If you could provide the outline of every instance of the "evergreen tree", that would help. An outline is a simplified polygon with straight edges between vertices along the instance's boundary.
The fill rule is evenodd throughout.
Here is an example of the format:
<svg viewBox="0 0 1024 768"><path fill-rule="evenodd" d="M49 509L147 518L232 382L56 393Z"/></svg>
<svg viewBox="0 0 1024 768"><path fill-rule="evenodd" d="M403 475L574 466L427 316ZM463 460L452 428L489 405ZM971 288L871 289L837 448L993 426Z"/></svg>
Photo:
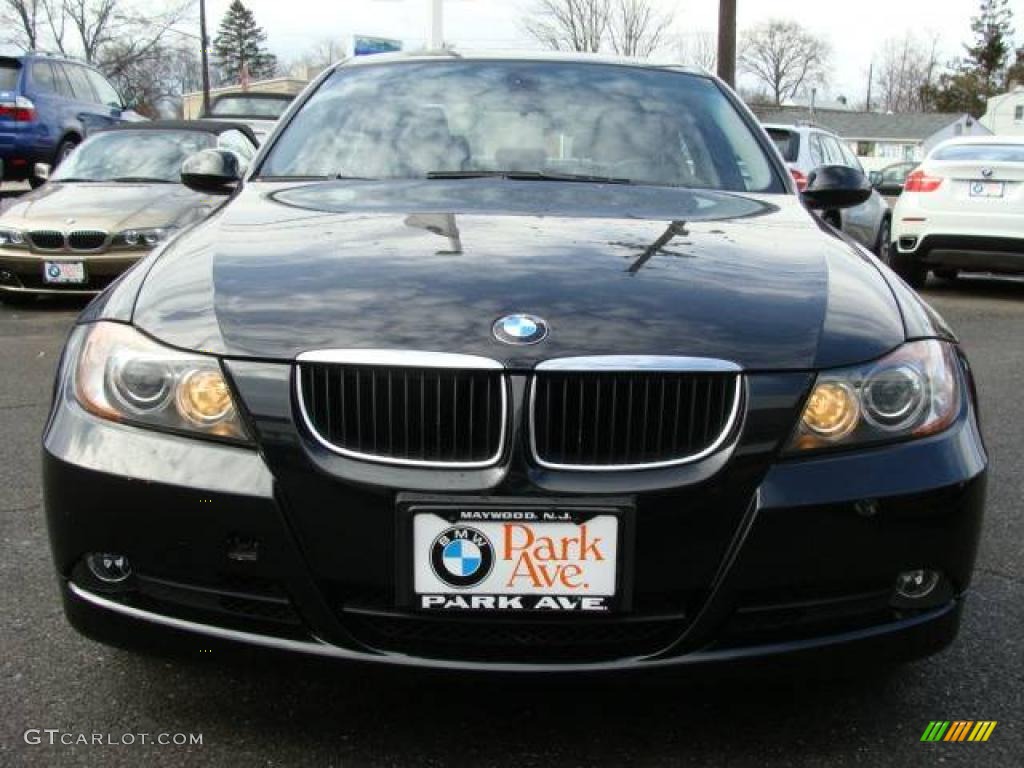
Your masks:
<svg viewBox="0 0 1024 768"><path fill-rule="evenodd" d="M980 0L979 13L972 19L971 28L974 35L974 42L965 46L967 57L954 62L953 71L942 76L937 87L928 87L923 96L934 110L946 112L966 112L976 116L981 115L985 111L987 99L1000 92L1004 86L1011 41L1014 31L1012 27L1012 12L1008 4L1010 0Z"/></svg>
<svg viewBox="0 0 1024 768"><path fill-rule="evenodd" d="M979 15L973 18L971 26L975 37L973 45L966 46L968 55L967 64L974 69L986 96L994 95L1004 84L1002 78L1008 62L1008 56L1011 50L1011 40L1014 33L1012 26L1012 12L1008 6L1009 0L981 0Z"/></svg>
<svg viewBox="0 0 1024 768"><path fill-rule="evenodd" d="M271 78L277 73L277 59L265 47L266 33L256 22L253 13L239 0L233 0L221 22L218 33L214 41L214 57L222 83L231 83L238 82L246 65L250 76L253 80Z"/></svg>

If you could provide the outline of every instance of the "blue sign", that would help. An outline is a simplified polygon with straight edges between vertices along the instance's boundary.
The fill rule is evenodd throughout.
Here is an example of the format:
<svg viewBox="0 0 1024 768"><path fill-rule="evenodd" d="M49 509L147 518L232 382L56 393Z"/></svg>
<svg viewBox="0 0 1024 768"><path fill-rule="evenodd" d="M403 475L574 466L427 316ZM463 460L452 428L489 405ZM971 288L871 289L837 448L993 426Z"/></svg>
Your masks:
<svg viewBox="0 0 1024 768"><path fill-rule="evenodd" d="M402 51L403 46L402 41L398 40L375 37L361 36L354 36L353 49L353 55L358 56L371 55L381 53L389 53Z"/></svg>

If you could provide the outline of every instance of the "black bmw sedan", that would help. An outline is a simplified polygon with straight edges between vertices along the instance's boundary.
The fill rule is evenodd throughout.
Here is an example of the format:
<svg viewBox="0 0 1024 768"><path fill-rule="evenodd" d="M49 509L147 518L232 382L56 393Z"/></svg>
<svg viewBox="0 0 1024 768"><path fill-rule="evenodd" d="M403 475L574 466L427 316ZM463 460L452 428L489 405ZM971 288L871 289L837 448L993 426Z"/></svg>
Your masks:
<svg viewBox="0 0 1024 768"><path fill-rule="evenodd" d="M859 204L870 190L859 172L821 168L799 196L772 143L728 87L703 72L596 58L448 54L371 58L333 67L306 90L242 177L230 154L213 148L186 160L182 179L193 188L231 196L225 206L154 251L83 311L64 351L44 440L45 499L53 554L69 621L88 636L119 645L178 639L197 648L222 640L350 660L494 670L611 670L786 657L908 659L936 652L954 639L971 576L984 504L987 463L970 369L953 333L935 313L869 252L819 221L808 209Z"/></svg>

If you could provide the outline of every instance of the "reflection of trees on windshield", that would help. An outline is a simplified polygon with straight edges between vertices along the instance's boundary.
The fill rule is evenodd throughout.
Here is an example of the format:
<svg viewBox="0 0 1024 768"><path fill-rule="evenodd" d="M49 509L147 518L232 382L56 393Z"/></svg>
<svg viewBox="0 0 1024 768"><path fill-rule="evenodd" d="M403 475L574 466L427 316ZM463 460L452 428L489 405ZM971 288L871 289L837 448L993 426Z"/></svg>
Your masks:
<svg viewBox="0 0 1024 768"><path fill-rule="evenodd" d="M53 174L53 180L80 179L100 181L122 178L152 179L173 182L179 181L181 165L185 158L201 150L215 146L217 139L213 134L189 131L117 131L98 135L83 143Z"/></svg>
<svg viewBox="0 0 1024 768"><path fill-rule="evenodd" d="M773 191L778 184L762 147L717 86L705 77L638 67L569 63L443 61L343 67L312 97L286 129L261 171L264 176L343 176L369 178L422 178L431 173L481 170L579 174L627 178L640 182L700 188Z"/></svg>

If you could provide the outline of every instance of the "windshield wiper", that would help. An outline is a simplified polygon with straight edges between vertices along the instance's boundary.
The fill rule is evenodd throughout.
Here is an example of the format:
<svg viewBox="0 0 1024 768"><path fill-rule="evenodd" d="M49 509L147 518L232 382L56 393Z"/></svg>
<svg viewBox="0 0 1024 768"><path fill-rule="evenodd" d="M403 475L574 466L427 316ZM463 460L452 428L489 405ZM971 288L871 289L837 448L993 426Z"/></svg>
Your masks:
<svg viewBox="0 0 1024 768"><path fill-rule="evenodd" d="M151 183L172 184L179 183L175 181L161 178L138 176L125 176L123 177L116 177L108 180L114 182L137 183Z"/></svg>
<svg viewBox="0 0 1024 768"><path fill-rule="evenodd" d="M633 184L633 179L597 175L539 171L487 170L469 170L465 171L432 171L427 174L427 179L462 179L485 178L503 178L513 180L561 181L569 182L623 184Z"/></svg>
<svg viewBox="0 0 1024 768"><path fill-rule="evenodd" d="M100 183L100 180L81 177L68 177L66 178L56 178L52 180L61 183Z"/></svg>

